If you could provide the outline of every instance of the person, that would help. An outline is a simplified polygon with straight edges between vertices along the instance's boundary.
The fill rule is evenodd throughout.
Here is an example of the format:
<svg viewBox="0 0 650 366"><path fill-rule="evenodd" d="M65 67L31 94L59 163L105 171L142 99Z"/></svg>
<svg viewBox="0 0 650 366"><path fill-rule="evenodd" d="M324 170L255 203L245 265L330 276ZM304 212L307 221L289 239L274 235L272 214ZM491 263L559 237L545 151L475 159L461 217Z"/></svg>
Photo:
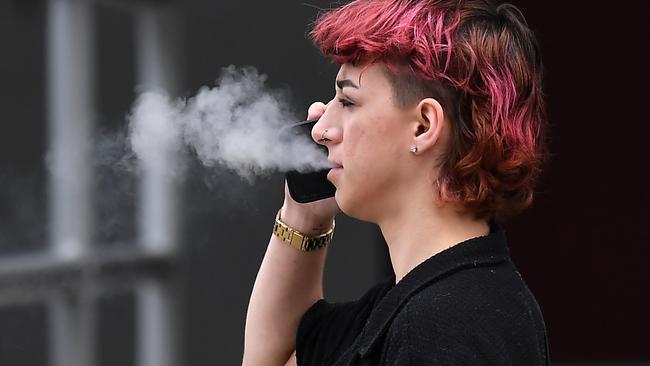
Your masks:
<svg viewBox="0 0 650 366"><path fill-rule="evenodd" d="M252 291L246 320L243 365L548 365L548 344L543 316L537 302L511 260L502 223L532 204L535 183L546 161L546 121L540 53L536 38L517 7L488 0L357 0L320 14L310 35L324 56L341 65L335 83L335 97L326 104L314 103L308 110L308 118L320 118L311 132L314 140L327 147L332 167L327 176L336 188L335 197L305 204L295 202L285 188L285 198ZM323 299L322 282L325 257L337 212L377 224L387 243L394 275L353 302L331 303Z"/></svg>

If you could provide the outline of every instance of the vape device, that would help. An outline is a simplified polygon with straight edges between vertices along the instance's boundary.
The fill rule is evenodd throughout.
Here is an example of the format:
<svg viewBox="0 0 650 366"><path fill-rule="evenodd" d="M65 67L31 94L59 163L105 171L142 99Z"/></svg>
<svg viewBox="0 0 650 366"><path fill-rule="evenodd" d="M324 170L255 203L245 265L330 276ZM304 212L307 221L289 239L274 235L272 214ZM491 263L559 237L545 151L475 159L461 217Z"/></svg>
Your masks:
<svg viewBox="0 0 650 366"><path fill-rule="evenodd" d="M296 202L305 203L316 201L334 196L336 190L332 183L327 180L328 168L314 172L304 173L300 173L296 171L290 171L285 174L290 195ZM315 144L327 154L327 148L313 141L311 137L311 131L318 120L300 122L283 128L282 135L289 135L289 138L301 135L306 136Z"/></svg>

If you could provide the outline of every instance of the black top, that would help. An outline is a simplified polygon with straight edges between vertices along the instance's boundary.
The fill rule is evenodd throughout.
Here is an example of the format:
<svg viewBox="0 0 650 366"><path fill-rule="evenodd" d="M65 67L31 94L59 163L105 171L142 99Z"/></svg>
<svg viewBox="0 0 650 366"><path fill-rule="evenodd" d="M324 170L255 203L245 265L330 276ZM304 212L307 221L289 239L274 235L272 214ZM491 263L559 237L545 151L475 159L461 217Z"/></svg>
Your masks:
<svg viewBox="0 0 650 366"><path fill-rule="evenodd" d="M413 269L396 286L394 276L375 286L357 301L333 304L320 299L303 316L297 333L296 350L298 365L519 365L549 365L548 347L544 321L538 304L510 259L504 232L498 225L491 225L490 235L467 240L435 255Z"/></svg>

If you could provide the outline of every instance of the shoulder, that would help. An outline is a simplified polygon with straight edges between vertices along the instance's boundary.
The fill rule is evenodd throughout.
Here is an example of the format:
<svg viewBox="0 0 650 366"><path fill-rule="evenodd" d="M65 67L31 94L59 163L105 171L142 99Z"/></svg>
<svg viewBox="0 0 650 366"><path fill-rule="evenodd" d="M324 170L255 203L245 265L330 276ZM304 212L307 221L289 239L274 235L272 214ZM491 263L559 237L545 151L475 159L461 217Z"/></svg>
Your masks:
<svg viewBox="0 0 650 366"><path fill-rule="evenodd" d="M360 315L365 316L373 309L375 305L391 287L394 282L394 277L378 283L356 300L345 302L330 302L324 299L319 300L308 309L301 319L301 326L306 327L325 319L329 321L335 320L350 320L348 318L355 318ZM342 324L336 323L332 325Z"/></svg>
<svg viewBox="0 0 650 366"><path fill-rule="evenodd" d="M489 313L498 314L505 310L515 311L517 307L523 310L535 300L519 273L510 261L496 265L482 266L462 269L425 286L407 301L406 309L411 311L424 310L430 310L432 316L453 316L466 317L474 314L484 316Z"/></svg>
<svg viewBox="0 0 650 366"><path fill-rule="evenodd" d="M362 330L375 305L391 287L394 282L394 278L390 278L373 287L357 300L343 303L333 303L323 300L316 302L303 316L299 324L296 341L296 354L300 365L320 364L328 360L333 360L340 356L354 341Z"/></svg>
<svg viewBox="0 0 650 366"><path fill-rule="evenodd" d="M541 359L545 340L545 328L536 301L512 264L508 262L495 266L478 267L461 270L428 285L408 300L392 322L387 335L387 348L394 348L389 352L395 355L408 356L409 361L436 362L447 364L467 363L472 364L535 364L532 359Z"/></svg>

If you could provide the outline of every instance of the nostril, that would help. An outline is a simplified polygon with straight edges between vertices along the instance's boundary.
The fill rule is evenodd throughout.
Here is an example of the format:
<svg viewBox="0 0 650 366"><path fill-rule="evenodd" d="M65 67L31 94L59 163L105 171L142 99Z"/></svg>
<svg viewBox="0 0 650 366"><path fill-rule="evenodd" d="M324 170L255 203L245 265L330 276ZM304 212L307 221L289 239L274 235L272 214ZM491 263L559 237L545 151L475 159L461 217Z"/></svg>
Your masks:
<svg viewBox="0 0 650 366"><path fill-rule="evenodd" d="M328 129L324 129L321 134L319 140L318 138L318 142L323 142L332 141L327 137L327 133L330 131Z"/></svg>

